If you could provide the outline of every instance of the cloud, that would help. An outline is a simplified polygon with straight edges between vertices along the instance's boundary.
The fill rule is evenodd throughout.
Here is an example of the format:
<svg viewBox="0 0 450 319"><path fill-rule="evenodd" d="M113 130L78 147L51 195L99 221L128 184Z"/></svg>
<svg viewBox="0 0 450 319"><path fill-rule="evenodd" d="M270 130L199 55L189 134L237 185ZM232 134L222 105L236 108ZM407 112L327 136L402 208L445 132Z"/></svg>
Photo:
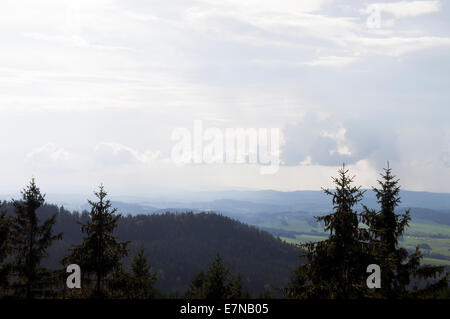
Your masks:
<svg viewBox="0 0 450 319"><path fill-rule="evenodd" d="M380 38L370 37L357 36L351 37L345 40L350 44L353 44L358 51L367 54L373 54L397 57L413 52L419 51L431 48L440 47L444 49L450 47L450 38L444 37L428 36L412 37L396 36Z"/></svg>
<svg viewBox="0 0 450 319"><path fill-rule="evenodd" d="M304 13L308 13L321 10L326 3L331 1L323 0L305 0L301 1L293 0L203 0L201 1L211 6L228 6L242 11L264 13L264 12L275 13L283 12Z"/></svg>
<svg viewBox="0 0 450 319"><path fill-rule="evenodd" d="M435 48L444 48L450 46L450 38L424 26L418 35L414 24L408 24L403 29L381 30L367 30L363 19L367 17L357 10L343 12L331 1L274 1L270 0L226 1L176 1L170 4L151 2L141 2L130 4L125 1L103 1L93 4L86 1L76 4L66 1L23 2L27 8L21 16L21 5L9 1L1 7L0 22L9 32L2 32L4 44L0 53L0 70L9 69L7 77L0 74L0 82L5 84L5 91L0 97L0 107L4 109L27 109L95 110L110 108L161 108L173 114L188 108L198 108L200 112L224 108L216 101L223 98L210 88L215 85L232 91L239 87L250 91L256 80L268 87L273 84L269 80L291 68L346 69L357 63L363 65L371 55L398 57L414 52ZM406 12L426 12L441 8L436 1L411 1L407 5L403 2L385 3L386 10L399 14L406 5ZM260 76L261 69L269 69L264 78Z"/></svg>
<svg viewBox="0 0 450 319"><path fill-rule="evenodd" d="M319 56L309 61L289 60L257 60L251 61L251 63L260 67L273 68L302 68L306 66L317 67L343 67L349 64L360 60L360 58L356 56Z"/></svg>
<svg viewBox="0 0 450 319"><path fill-rule="evenodd" d="M30 161L37 162L35 161L50 162L61 162L68 161L72 159L72 154L63 148L58 147L52 143L47 143L40 147L35 148L26 155L26 158Z"/></svg>
<svg viewBox="0 0 450 319"><path fill-rule="evenodd" d="M155 151L147 150L143 152L139 152L133 148L117 143L99 143L95 148L96 161L101 164L116 165L139 164L150 164L162 159L162 153L159 151Z"/></svg>
<svg viewBox="0 0 450 319"><path fill-rule="evenodd" d="M351 156L352 154L347 144L346 135L347 130L343 127L341 125L337 131L333 132L329 132L325 130L321 132L321 136L324 137L332 139L336 144L336 148L329 151L330 155L334 155L336 153L340 155Z"/></svg>
<svg viewBox="0 0 450 319"><path fill-rule="evenodd" d="M105 181L129 188L138 178L143 189L151 181L156 185L210 185L281 189L318 188L344 162L364 170L366 166L382 168L388 159L406 175L409 169L417 170L414 176L425 179L422 186L411 178L405 186L449 189L443 181L450 176L448 136L441 128L447 127L449 93L445 86L449 73L443 66L449 63L448 7L438 1L376 1L382 12L381 29L368 29L366 3L353 3L344 7L341 1L254 0L142 1L107 0L95 1L4 1L0 11L2 46L0 53L0 134L12 137L4 140L4 180L17 180L10 171L19 171L26 175L43 171L57 183L63 178L83 187ZM175 126L190 127L195 119L201 119L215 127L283 128L283 166L275 177L259 177L259 168L251 165L228 166L186 165L180 168L166 162L163 154L170 154L170 131ZM73 168L71 179L59 168ZM32 141L54 141L43 146ZM420 169L421 164L430 174L428 178Z"/></svg>
<svg viewBox="0 0 450 319"><path fill-rule="evenodd" d="M288 125L284 128L283 133L285 141L282 152L282 161L287 165L323 165L332 166L344 163L351 164L363 159L359 154L354 155L348 143L346 134L347 130L341 123L336 122L335 118L324 118L314 113L308 113L301 123Z"/></svg>
<svg viewBox="0 0 450 319"><path fill-rule="evenodd" d="M447 128L443 133L443 138L441 150L440 158L445 167L450 168L450 128Z"/></svg>
<svg viewBox="0 0 450 319"><path fill-rule="evenodd" d="M360 10L359 15L342 16L331 10L324 12L323 8L331 2L318 2L316 7L307 1L305 7L288 2L267 1L266 3L251 6L247 2L241 3L228 1L219 6L216 1L208 1L206 6L197 5L189 9L183 17L188 23L189 27L193 28L197 31L219 36L224 40L264 47L276 46L296 48L307 52L320 49L321 54L312 60L308 57L299 61L298 54L295 58L286 60L252 59L263 66L299 65L328 67L345 66L368 55L399 56L409 53L435 47L446 46L450 43L450 38L424 32L419 35L411 33L411 26L403 29L396 29L393 19L382 19L383 27L389 27L393 29L367 29L365 23L366 15L371 13L368 9ZM439 11L440 7L437 1L417 1L407 2L398 2L373 4L378 8L399 17L412 17L427 13ZM323 54L325 50L336 54ZM361 56L348 55L354 52Z"/></svg>
<svg viewBox="0 0 450 319"><path fill-rule="evenodd" d="M341 67L347 65L356 61L360 59L358 57L340 56L323 56L309 62L305 62L304 64L310 66L324 66Z"/></svg>
<svg viewBox="0 0 450 319"><path fill-rule="evenodd" d="M412 136L406 141L400 139L399 130L393 118L384 118L383 130L378 127L379 121L371 121L370 117L359 116L355 119L339 117L339 112L333 113L309 112L300 123L286 125L283 129L283 134L285 142L282 152L282 159L284 164L289 166L302 165L312 165L337 166L343 163L354 164L360 161L367 161L376 167L383 167L387 160L399 162L404 156L408 157L412 151L409 147L403 149L399 146L415 142Z"/></svg>
<svg viewBox="0 0 450 319"><path fill-rule="evenodd" d="M51 34L39 33L31 32L33 33L25 33L24 36L29 37L35 40L39 40L51 42L62 45L66 45L70 47L77 47L90 49L109 50L128 50L132 51L132 49L127 47L116 46L108 45L94 44L90 43L87 39L78 34L64 35L55 35Z"/></svg>
<svg viewBox="0 0 450 319"><path fill-rule="evenodd" d="M415 17L420 15L432 13L440 11L440 5L439 1L401 1L399 2L393 2L377 3L369 4L365 12L370 12L368 8L375 8L379 10L390 14L397 18Z"/></svg>
<svg viewBox="0 0 450 319"><path fill-rule="evenodd" d="M53 174L56 176L61 176L67 173L74 172L80 164L78 155L54 144L55 143L47 143L39 147L34 148L26 154L23 169L23 174L30 174L27 176L41 176L41 174Z"/></svg>

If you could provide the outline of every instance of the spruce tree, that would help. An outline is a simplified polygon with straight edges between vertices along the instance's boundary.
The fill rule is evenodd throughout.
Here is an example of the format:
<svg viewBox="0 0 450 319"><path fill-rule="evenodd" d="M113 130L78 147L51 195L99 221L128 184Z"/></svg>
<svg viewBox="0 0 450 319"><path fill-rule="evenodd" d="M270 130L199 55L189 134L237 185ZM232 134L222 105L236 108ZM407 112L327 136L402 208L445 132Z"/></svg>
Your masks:
<svg viewBox="0 0 450 319"><path fill-rule="evenodd" d="M94 291L91 297L98 298L103 298L107 296L107 292L105 289L105 282L111 274L121 268L121 259L128 254L127 246L129 242L119 242L117 237L113 234L121 215L116 213L117 209L112 209L110 200L106 198L107 194L101 184L98 192L94 193L98 200L97 202L87 200L91 207L89 215L89 219L85 224L81 223L81 230L85 235L81 244L70 248L70 254L63 259L63 264L75 263L79 265L83 274L93 275L95 284Z"/></svg>
<svg viewBox="0 0 450 319"><path fill-rule="evenodd" d="M237 275L238 276L233 276L230 283L230 292L229 299L249 299L251 296L249 291L244 287L241 276Z"/></svg>
<svg viewBox="0 0 450 319"><path fill-rule="evenodd" d="M399 247L399 239L403 236L411 218L409 209L401 214L396 214L396 209L401 202L399 180L393 174L388 162L387 166L381 174L381 180L378 180L379 188L373 188L380 208L378 212L374 210L364 207L365 212L362 215L362 221L368 226L367 230L374 262L380 266L381 270L381 288L378 295L388 299L416 296L426 297L428 295L437 296L441 290L447 288L447 276L440 276L444 271L444 267L427 265L420 266L423 256L418 247L414 253L409 254L405 248ZM421 289L417 285L411 289L411 280L421 284ZM435 278L434 283L422 283L429 278Z"/></svg>
<svg viewBox="0 0 450 319"><path fill-rule="evenodd" d="M338 177L334 178L335 191L324 189L325 193L332 196L333 213L324 216L316 217L317 221L324 223L324 229L329 232L329 239L321 241L305 243L300 245L303 250L301 257L307 261L297 268L285 293L290 298L323 298L327 299L342 298L359 298L363 296L365 288L366 273L365 272L368 265L368 259L365 245L359 223L359 215L354 207L362 200L364 192L360 190L360 186L353 186L354 177L349 177L349 170L344 167L338 171Z"/></svg>
<svg viewBox="0 0 450 319"><path fill-rule="evenodd" d="M0 212L0 296L6 295L9 284L9 276L11 268L11 263L5 261L11 252L11 227L12 221L10 217L6 216L6 212Z"/></svg>
<svg viewBox="0 0 450 319"><path fill-rule="evenodd" d="M206 280L205 272L202 269L198 274L194 276L189 284L189 286L185 294L186 299L204 299L205 297L204 290L203 286Z"/></svg>
<svg viewBox="0 0 450 319"><path fill-rule="evenodd" d="M221 258L218 254L214 261L210 265L208 269L205 274L206 279L204 283L205 297L207 299L225 299L231 292L228 283L230 280L230 272L229 268L224 265Z"/></svg>
<svg viewBox="0 0 450 319"><path fill-rule="evenodd" d="M214 300L229 299L236 299L249 298L250 296L249 292L244 288L240 276L232 276L229 268L224 264L220 255L217 255L215 259L211 263L206 271L199 272L193 279L190 284L189 288L186 293L186 298L193 299L210 299Z"/></svg>
<svg viewBox="0 0 450 319"><path fill-rule="evenodd" d="M36 185L33 178L30 183L22 192L22 199L19 201L13 201L15 215L13 219L12 229L13 265L13 272L14 274L13 285L16 296L20 297L31 298L43 293L45 288L51 281L51 272L41 266L41 260L47 256L47 249L51 246L53 242L62 238L62 234L53 234L53 227L56 222L56 214L50 218L41 223L37 215L37 211L45 202L45 195L41 194L40 190Z"/></svg>
<svg viewBox="0 0 450 319"><path fill-rule="evenodd" d="M131 265L131 275L129 279L129 291L131 299L149 299L157 297L157 292L154 286L156 282L157 278L156 274L148 264L147 259L144 253L144 249L140 249L136 255L133 259Z"/></svg>

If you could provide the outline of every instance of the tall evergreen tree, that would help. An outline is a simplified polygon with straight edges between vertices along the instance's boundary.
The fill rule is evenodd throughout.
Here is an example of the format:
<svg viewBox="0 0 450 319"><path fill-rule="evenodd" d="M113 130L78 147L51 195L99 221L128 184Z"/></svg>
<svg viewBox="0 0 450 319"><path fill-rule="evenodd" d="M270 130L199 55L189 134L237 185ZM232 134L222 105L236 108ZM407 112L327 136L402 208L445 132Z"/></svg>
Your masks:
<svg viewBox="0 0 450 319"><path fill-rule="evenodd" d="M205 298L204 289L204 284L206 280L205 272L202 270L196 275L194 277L191 281L187 290L184 296L188 299L203 299Z"/></svg>
<svg viewBox="0 0 450 319"><path fill-rule="evenodd" d="M156 274L148 264L147 259L144 253L144 249L140 249L136 255L133 259L131 265L131 275L129 281L130 282L129 286L130 298L133 299L149 299L157 297L157 292L154 286L156 282L157 278Z"/></svg>
<svg viewBox="0 0 450 319"><path fill-rule="evenodd" d="M250 292L249 292L247 288L245 288L240 275L236 275L238 276L233 276L230 283L230 292L229 299L247 299L251 298Z"/></svg>
<svg viewBox="0 0 450 319"><path fill-rule="evenodd" d="M231 275L230 273L230 269L224 265L221 256L217 255L214 261L210 265L208 269L205 274L206 280L203 287L206 300L207 299L225 299L231 292L229 283Z"/></svg>
<svg viewBox="0 0 450 319"><path fill-rule="evenodd" d="M11 218L7 217L5 212L0 212L0 296L7 294L7 290L9 285L9 276L11 268L10 262L6 262L7 258L11 252L11 226L12 222Z"/></svg>
<svg viewBox="0 0 450 319"><path fill-rule="evenodd" d="M299 298L360 298L364 292L366 276L365 272L368 264L368 259L362 233L359 227L359 217L355 207L362 199L364 192L358 187L353 185L354 177L349 176L349 170L344 167L338 171L338 177L334 178L335 191L324 189L325 193L332 196L333 213L315 218L320 222L324 222L324 230L329 232L329 238L323 241L306 243L300 245L303 250L301 257L306 258L306 263L301 265L296 269L289 285L285 292L288 297Z"/></svg>
<svg viewBox="0 0 450 319"><path fill-rule="evenodd" d="M53 234L53 227L56 221L56 214L50 218L41 223L37 215L37 210L43 205L45 200L33 178L30 183L22 192L22 199L19 201L13 201L15 215L13 219L12 234L13 256L14 287L15 293L18 297L32 298L39 294L43 294L43 289L49 284L51 273L50 271L42 267L40 263L43 258L47 256L47 249L51 246L53 242L62 238L62 234Z"/></svg>
<svg viewBox="0 0 450 319"><path fill-rule="evenodd" d="M362 215L362 221L368 226L367 230L374 262L380 266L381 270L381 289L378 294L385 298L398 298L410 296L424 296L428 295L437 296L441 290L447 288L447 276L440 276L444 271L444 267L434 266L420 266L423 256L417 247L415 252L411 254L404 248L399 247L399 240L404 234L405 230L411 219L409 209L402 214L397 214L395 210L401 202L399 180L393 174L388 162L387 167L381 175L381 180L378 180L379 188L373 188L380 208L378 212L374 210L364 207L365 212ZM418 282L423 281L429 278L440 278L440 279L428 284L421 283L422 287L411 289L410 285L413 278Z"/></svg>
<svg viewBox="0 0 450 319"><path fill-rule="evenodd" d="M231 275L230 270L223 262L221 257L218 254L206 271L202 271L196 276L192 280L186 295L187 298L198 299L210 299L214 300L229 299L234 299L249 298L250 296L249 292L243 287L240 276L235 277Z"/></svg>
<svg viewBox="0 0 450 319"><path fill-rule="evenodd" d="M80 222L82 232L86 235L80 245L75 246L70 249L70 254L63 259L63 264L74 263L79 265L83 274L93 275L95 279L95 287L92 297L101 298L106 297L106 292L104 288L104 284L109 275L121 267L121 259L128 254L127 246L129 242L119 242L117 237L113 234L121 214L116 214L117 209L112 209L110 200L106 198L107 194L101 184L98 192L94 193L98 200L97 202L89 200L88 202L91 206L91 210L89 216L89 220L84 224Z"/></svg>

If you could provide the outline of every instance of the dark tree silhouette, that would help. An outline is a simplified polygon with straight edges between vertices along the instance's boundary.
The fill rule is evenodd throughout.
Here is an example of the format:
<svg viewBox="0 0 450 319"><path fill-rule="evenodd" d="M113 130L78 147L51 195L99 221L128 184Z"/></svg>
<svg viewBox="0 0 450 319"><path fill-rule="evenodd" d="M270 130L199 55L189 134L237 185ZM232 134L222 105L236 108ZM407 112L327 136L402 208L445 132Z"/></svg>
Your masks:
<svg viewBox="0 0 450 319"><path fill-rule="evenodd" d="M129 284L128 290L131 295L128 296L132 299L149 299L157 297L158 293L156 289L155 290L155 285L157 278L156 274L148 264L147 259L144 254L144 249L140 249L136 255L133 259L131 265L131 275L129 279Z"/></svg>
<svg viewBox="0 0 450 319"><path fill-rule="evenodd" d="M420 266L423 257L418 246L415 252L411 254L404 248L399 247L398 242L403 235L411 219L409 209L402 214L397 214L395 211L401 201L399 180L392 173L389 162L381 175L381 180L378 180L379 188L373 188L380 206L379 212L364 207L364 212L362 215L362 221L368 226L367 231L374 262L381 266L381 289L378 294L385 298L397 298L415 296L422 296L420 297L432 296L436 297L442 290L446 289L448 284L447 275L440 276L444 273L445 267L428 265ZM417 285L411 289L410 285L413 278L416 283L421 283L421 289ZM440 279L430 283L423 283L427 278Z"/></svg>
<svg viewBox="0 0 450 319"><path fill-rule="evenodd" d="M225 266L220 255L217 255L206 271L202 271L197 274L192 281L186 294L186 298L201 299L210 299L214 300L227 299L233 299L248 298L251 296L243 286L240 276L232 276L229 268Z"/></svg>
<svg viewBox="0 0 450 319"><path fill-rule="evenodd" d="M203 299L205 298L204 291L204 284L206 280L206 276L204 271L200 271L198 274L193 277L185 294L185 297L189 299Z"/></svg>
<svg viewBox="0 0 450 319"><path fill-rule="evenodd" d="M240 275L236 275L238 276L233 276L233 277L230 283L230 292L229 299L247 299L251 297L251 296L248 290L243 284L242 279Z"/></svg>
<svg viewBox="0 0 450 319"><path fill-rule="evenodd" d="M306 263L299 266L295 271L290 284L284 293L289 297L294 298L357 298L362 296L365 289L366 269L368 265L368 259L362 233L358 225L358 214L354 207L362 200L364 192L358 187L353 185L354 177L350 177L345 165L338 172L339 176L332 179L336 187L334 191L324 189L325 193L332 196L333 213L315 218L325 224L324 230L330 232L329 239L315 243L311 242L300 245L304 250L301 257L306 259Z"/></svg>
<svg viewBox="0 0 450 319"><path fill-rule="evenodd" d="M22 192L22 200L13 202L15 215L13 219L12 229L13 265L13 285L16 296L20 297L31 298L43 293L45 288L49 284L51 275L50 271L41 266L41 260L47 256L47 249L51 246L53 242L62 238L62 234L53 234L53 227L56 221L56 214L41 223L40 222L36 212L44 203L45 199L36 185L33 178L29 185Z"/></svg>
<svg viewBox="0 0 450 319"><path fill-rule="evenodd" d="M156 274L148 264L144 253L144 249L142 247L131 261L130 271L127 271L122 268L117 268L112 275L108 285L110 292L109 297L117 299L151 299L158 298L162 295L155 289L155 285L157 278Z"/></svg>
<svg viewBox="0 0 450 319"><path fill-rule="evenodd" d="M128 254L127 248L128 242L119 242L113 233L118 224L118 221L121 215L116 213L116 209L111 209L111 205L110 200L106 199L107 194L103 186L99 186L99 191L94 193L98 199L98 202L88 201L91 206L90 217L84 224L80 222L82 231L86 236L81 244L70 248L70 254L63 259L62 264L74 263L79 265L84 274L92 274L95 278L95 287L92 297L98 298L102 298L106 296L106 292L104 289L104 281L108 279L108 275L121 268L121 259Z"/></svg>
<svg viewBox="0 0 450 319"><path fill-rule="evenodd" d="M11 252L11 229L12 219L7 216L5 212L0 212L0 296L7 295L7 291L9 284L9 280L8 280L11 269L11 263L6 261L8 257Z"/></svg>

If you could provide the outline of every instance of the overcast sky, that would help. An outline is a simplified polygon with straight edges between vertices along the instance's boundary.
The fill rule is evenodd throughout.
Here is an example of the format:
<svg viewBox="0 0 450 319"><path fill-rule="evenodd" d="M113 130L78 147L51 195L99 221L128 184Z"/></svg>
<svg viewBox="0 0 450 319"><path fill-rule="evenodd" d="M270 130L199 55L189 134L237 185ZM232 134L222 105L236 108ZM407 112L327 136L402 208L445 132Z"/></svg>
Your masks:
<svg viewBox="0 0 450 319"><path fill-rule="evenodd" d="M0 193L17 192L33 175L46 193L89 192L102 182L114 194L145 194L157 189L264 189L287 190L319 189L330 184L330 178L344 161L357 176L356 181L366 187L375 184L378 173L389 159L404 189L450 192L450 1L357 2L325 0L179 0L159 1L89 0L67 1L1 0L0 5L0 127L1 139ZM177 165L170 160L172 146L171 133L177 126L191 129L195 120L202 120L205 127L232 128L281 128L281 166L277 174L261 175L257 164Z"/></svg>

